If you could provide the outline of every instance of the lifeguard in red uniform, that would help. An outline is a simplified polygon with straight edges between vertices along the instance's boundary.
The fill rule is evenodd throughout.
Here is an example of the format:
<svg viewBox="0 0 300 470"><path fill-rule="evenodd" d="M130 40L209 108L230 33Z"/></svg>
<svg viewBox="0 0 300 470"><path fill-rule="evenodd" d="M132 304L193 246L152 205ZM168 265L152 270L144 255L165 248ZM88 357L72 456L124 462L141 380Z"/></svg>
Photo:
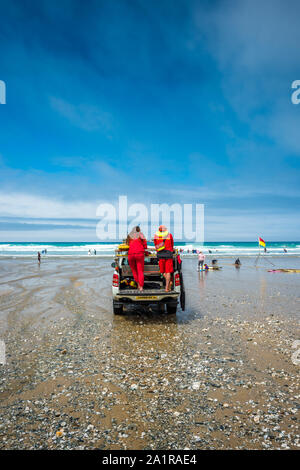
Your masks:
<svg viewBox="0 0 300 470"><path fill-rule="evenodd" d="M127 238L127 243L129 246L128 257L128 261L132 271L135 280L138 286L138 290L142 291L144 284L144 263L145 251L147 248L147 242L145 237L141 231L139 226L135 226L131 231Z"/></svg>
<svg viewBox="0 0 300 470"><path fill-rule="evenodd" d="M157 253L157 257L159 261L159 265L160 271L164 276L166 280L166 292L170 291L171 279L171 274L174 270L173 265L173 260L174 242L172 234L168 232L167 228L163 225L161 225L158 230L155 234L154 238L154 242Z"/></svg>

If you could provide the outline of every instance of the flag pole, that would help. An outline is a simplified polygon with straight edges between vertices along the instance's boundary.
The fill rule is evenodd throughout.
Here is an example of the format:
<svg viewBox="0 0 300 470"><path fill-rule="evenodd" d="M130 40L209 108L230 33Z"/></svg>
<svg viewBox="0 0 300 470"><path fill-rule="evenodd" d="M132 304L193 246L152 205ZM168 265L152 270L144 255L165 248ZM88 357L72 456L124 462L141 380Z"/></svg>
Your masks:
<svg viewBox="0 0 300 470"><path fill-rule="evenodd" d="M259 249L259 253L257 257L255 262L255 266L257 265L258 259L259 259L261 255L260 248L261 247L259 238L261 237L258 237ZM267 262L273 266L275 266L275 264L273 264L269 259L268 261L267 257L264 257L264 258Z"/></svg>
<svg viewBox="0 0 300 470"><path fill-rule="evenodd" d="M259 249L259 253L255 261L255 267L257 264L258 260L260 256L260 250L259 237L258 239Z"/></svg>

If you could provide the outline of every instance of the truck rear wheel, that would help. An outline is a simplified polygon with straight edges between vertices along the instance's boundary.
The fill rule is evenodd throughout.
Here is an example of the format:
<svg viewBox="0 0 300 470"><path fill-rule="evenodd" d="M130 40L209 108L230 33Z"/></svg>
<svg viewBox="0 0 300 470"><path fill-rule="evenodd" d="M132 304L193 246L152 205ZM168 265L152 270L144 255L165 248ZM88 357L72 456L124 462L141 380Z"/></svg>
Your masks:
<svg viewBox="0 0 300 470"><path fill-rule="evenodd" d="M186 310L185 309L185 291L183 279L182 273L180 273L181 289L180 299L180 303L182 311Z"/></svg>
<svg viewBox="0 0 300 470"><path fill-rule="evenodd" d="M122 315L123 313L123 305L119 303L117 304L116 305L114 301L113 303L113 313L116 315Z"/></svg>
<svg viewBox="0 0 300 470"><path fill-rule="evenodd" d="M167 304L167 313L170 314L176 314L177 309L177 305L171 304Z"/></svg>

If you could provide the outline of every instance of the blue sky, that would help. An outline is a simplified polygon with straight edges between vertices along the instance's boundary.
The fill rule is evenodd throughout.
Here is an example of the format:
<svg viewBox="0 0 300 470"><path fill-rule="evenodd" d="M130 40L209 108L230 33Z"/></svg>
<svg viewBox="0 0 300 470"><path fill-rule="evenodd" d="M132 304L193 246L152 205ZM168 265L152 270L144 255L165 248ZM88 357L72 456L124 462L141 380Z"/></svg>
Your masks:
<svg viewBox="0 0 300 470"><path fill-rule="evenodd" d="M271 240L299 240L300 106L291 103L291 83L300 77L299 46L300 42L299 1L266 0L168 1L124 0L104 1L54 0L0 1L2 22L0 30L0 79L6 82L6 105L0 105L0 241L96 240L95 223L97 205L102 202L115 202L120 194L127 194L130 202L157 203L205 203L205 239L212 241L239 240L252 241L259 235Z"/></svg>

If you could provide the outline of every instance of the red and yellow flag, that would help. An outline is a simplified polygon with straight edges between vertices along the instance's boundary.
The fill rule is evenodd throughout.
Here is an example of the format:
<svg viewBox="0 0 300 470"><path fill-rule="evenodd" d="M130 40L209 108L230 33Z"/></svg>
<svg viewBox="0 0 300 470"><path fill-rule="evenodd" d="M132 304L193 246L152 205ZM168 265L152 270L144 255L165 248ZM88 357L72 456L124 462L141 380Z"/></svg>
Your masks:
<svg viewBox="0 0 300 470"><path fill-rule="evenodd" d="M260 237L258 238L259 244L259 245L265 247L266 245L265 241Z"/></svg>

